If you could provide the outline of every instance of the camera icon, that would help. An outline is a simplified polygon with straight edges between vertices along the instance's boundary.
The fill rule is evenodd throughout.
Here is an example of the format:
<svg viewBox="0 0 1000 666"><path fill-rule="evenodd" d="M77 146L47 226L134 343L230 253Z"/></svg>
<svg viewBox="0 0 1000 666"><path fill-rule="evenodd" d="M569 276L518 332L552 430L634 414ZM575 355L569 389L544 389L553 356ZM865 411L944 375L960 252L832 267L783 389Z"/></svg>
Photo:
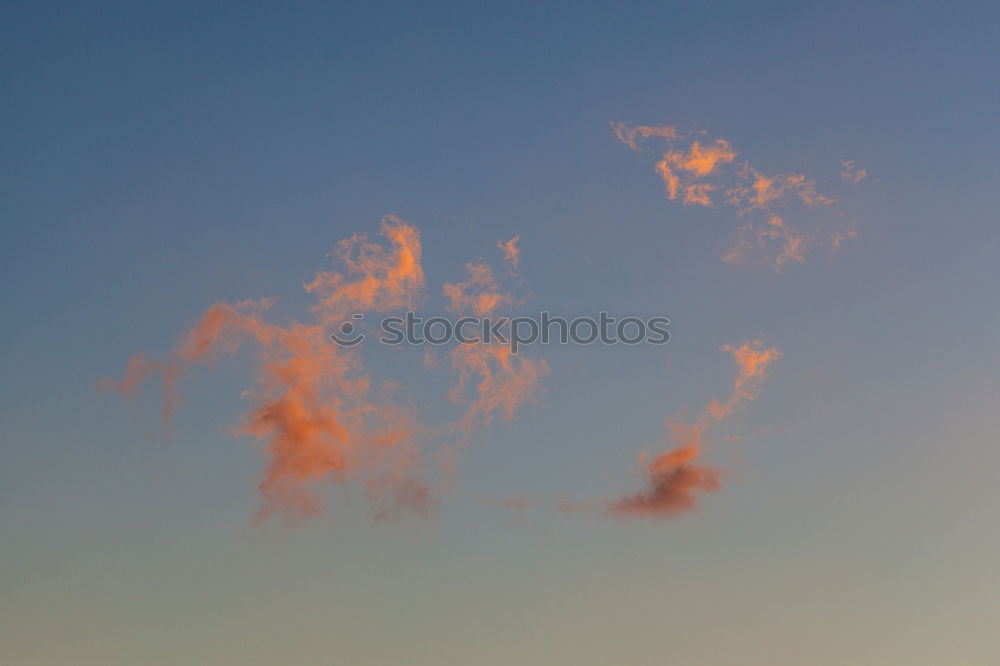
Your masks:
<svg viewBox="0 0 1000 666"><path fill-rule="evenodd" d="M351 321L345 321L340 326L338 331L329 334L329 338L339 346L352 347L362 342L366 338L365 334L357 331L357 327ZM353 314L353 320L359 320L363 319L364 315L360 313Z"/></svg>

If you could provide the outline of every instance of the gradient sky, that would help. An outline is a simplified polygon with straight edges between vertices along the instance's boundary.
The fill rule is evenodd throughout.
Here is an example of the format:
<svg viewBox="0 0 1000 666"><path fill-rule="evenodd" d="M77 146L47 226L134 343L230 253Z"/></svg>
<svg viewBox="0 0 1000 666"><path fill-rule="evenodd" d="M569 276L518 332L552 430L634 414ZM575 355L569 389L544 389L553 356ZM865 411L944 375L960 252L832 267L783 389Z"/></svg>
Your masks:
<svg viewBox="0 0 1000 666"><path fill-rule="evenodd" d="M23 666L408 664L547 665L665 664L978 666L1000 662L999 353L997 187L1000 13L996 3L712 3L296 4L7 2L0 11L2 277L0 501L0 663ZM457 463L457 485L422 516L376 521L357 483L329 486L323 515L292 525L274 519L255 525L263 452L251 440L231 436L256 372L252 354L187 373L170 441L161 438L156 390L131 403L94 387L102 377L121 376L132 352L164 357L213 302L280 296L276 318L301 317L310 301L301 284L336 266L327 255L337 241L363 231L374 241L383 215L395 214L421 230L427 311L444 311L441 284L465 279L465 263L480 256L500 269L496 242L520 235L521 273L503 283L531 311L668 315L673 339L666 347L535 347L526 353L549 363L534 402L474 433ZM669 200L653 167L665 144L652 138L635 152L615 139L609 123L674 126L726 140L758 169L806 174L835 203L829 214L858 231L838 252L821 249L781 268L722 262L744 218L723 204L707 208ZM661 522L556 510L557 497L593 503L642 490L639 455L664 450L664 420L728 395L736 368L722 346L757 339L782 350L754 399L720 427L707 458L724 473L722 489L700 496L698 509ZM445 397L455 375L422 367L422 350L369 350L364 358L372 375L400 379L423 422L444 424L460 412ZM841 178L841 160L852 160L869 175L856 185ZM500 503L524 497L524 521Z"/></svg>

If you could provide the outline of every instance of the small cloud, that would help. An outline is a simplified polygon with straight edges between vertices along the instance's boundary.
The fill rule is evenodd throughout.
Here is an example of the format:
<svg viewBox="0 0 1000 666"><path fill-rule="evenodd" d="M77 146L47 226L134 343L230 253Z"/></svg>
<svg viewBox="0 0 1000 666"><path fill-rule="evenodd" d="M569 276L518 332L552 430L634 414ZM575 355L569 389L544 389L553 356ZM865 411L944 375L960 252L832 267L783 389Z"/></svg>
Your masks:
<svg viewBox="0 0 1000 666"><path fill-rule="evenodd" d="M714 492L720 488L721 473L716 469L700 462L700 456L711 442L709 437L712 429L727 419L737 407L756 398L757 392L772 363L781 358L781 351L775 347L765 347L762 341L757 340L735 345L727 345L722 349L732 354L738 369L730 396L723 401L713 400L692 424L686 423L682 415L668 420L668 440L673 447L649 459L644 455L640 457L639 464L646 477L646 489L607 503L608 512L613 516L666 519L697 508L699 494Z"/></svg>
<svg viewBox="0 0 1000 666"><path fill-rule="evenodd" d="M853 160L841 160L842 169L841 173L841 177L845 180L856 184L868 177L867 169L857 168Z"/></svg>
<svg viewBox="0 0 1000 666"><path fill-rule="evenodd" d="M806 215L807 211L832 206L836 201L819 192L814 180L801 173L767 173L746 162L736 163L737 152L729 141L720 138L709 139L706 132L696 133L697 139L682 136L674 126L628 126L623 123L611 123L616 139L637 151L641 142L655 138L663 141L667 146L652 168L664 183L667 199L688 206L714 207L718 203L734 208L738 218L746 219L738 228L736 245L721 257L726 263L772 263L779 272L787 263L804 263L808 253L831 243L840 244L850 233L842 230L830 231L828 219ZM855 169L853 162L845 161L845 178L857 182L867 176L866 171ZM803 220L789 225L786 209L795 206L804 210Z"/></svg>
<svg viewBox="0 0 1000 666"><path fill-rule="evenodd" d="M504 260L507 265L510 274L515 274L519 271L520 257L520 250L518 246L519 239L519 235L515 235L510 239L506 241L499 241L496 246L501 250Z"/></svg>

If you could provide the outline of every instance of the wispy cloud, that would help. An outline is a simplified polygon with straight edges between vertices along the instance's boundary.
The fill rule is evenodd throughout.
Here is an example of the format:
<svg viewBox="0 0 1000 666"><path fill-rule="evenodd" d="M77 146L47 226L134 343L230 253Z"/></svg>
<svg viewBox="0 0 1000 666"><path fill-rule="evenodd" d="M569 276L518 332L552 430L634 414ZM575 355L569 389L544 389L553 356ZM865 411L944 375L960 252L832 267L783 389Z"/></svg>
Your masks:
<svg viewBox="0 0 1000 666"><path fill-rule="evenodd" d="M379 244L368 242L365 235L357 234L338 243L332 253L345 268L342 272L321 271L305 286L306 290L315 294L319 300L313 307L313 312L323 321L340 322L355 312L374 311L383 312L414 307L416 299L424 287L424 275L421 262L422 250L418 229L390 214L382 219L381 234L391 244L388 250Z"/></svg>
<svg viewBox="0 0 1000 666"><path fill-rule="evenodd" d="M163 417L168 421L176 404L176 382L189 368L252 346L256 354L259 382L248 394L254 405L233 428L234 433L263 440L268 458L259 486L262 503L257 519L275 512L292 519L320 512L322 503L317 488L323 481L363 480L376 514L382 516L403 508L425 510L430 492L419 478L419 452L414 438L418 428L409 410L394 403L386 391L373 391L371 379L364 371L358 351L333 345L326 335L329 323L344 321L352 311L388 311L414 303L424 286L419 235L415 227L391 215L382 220L381 233L390 245L388 249L358 234L338 244L333 254L345 265L345 272L321 272L304 288L317 296L312 323L273 324L264 318L273 301L269 300L214 304L182 339L168 361L157 361L140 354L131 357L122 380L104 380L99 387L129 394L138 391L143 383L159 373L165 382Z"/></svg>
<svg viewBox="0 0 1000 666"><path fill-rule="evenodd" d="M465 406L466 410L458 426L466 440L477 427L490 424L497 414L509 421L520 406L532 399L541 378L547 373L548 365L544 359L533 359L522 354L515 355L508 344L496 340L456 346L450 353L451 366L457 373L457 379L449 393L449 399ZM456 314L480 317L497 316L501 309L513 305L516 301L511 295L500 289L492 268L480 259L467 264L468 278L463 282L444 284L443 292L448 301L448 309Z"/></svg>
<svg viewBox="0 0 1000 666"><path fill-rule="evenodd" d="M414 307L425 290L420 234L414 226L394 216L386 216L381 223L382 242L371 242L361 233L336 243L332 254L340 269L318 272L303 288L315 297L309 321L280 324L267 319L274 299L212 304L180 341L166 361L138 353L129 360L123 377L103 379L97 387L132 396L157 377L162 382L162 416L166 432L179 400L177 384L190 368L250 349L254 353L258 375L256 387L244 393L253 403L231 432L263 441L268 458L259 486L262 501L257 520L275 513L292 520L321 512L323 483L357 481L363 486L375 518L388 518L407 511L427 512L434 499L430 485L423 480L421 443L430 432L398 398L400 386L391 380L376 384L365 370L359 348L336 345L328 337L330 329L351 321L355 313L396 311ZM466 445L476 429L489 424L498 416L508 420L532 398L547 367L546 361L513 354L507 342L460 344L449 355L457 377L447 397L465 408L458 422L436 434L457 433L459 443L439 442L438 452L448 469L450 455ZM450 311L486 318L516 303L515 299L501 288L491 266L480 259L467 264L468 279L443 286ZM512 270L519 260L518 236L497 244ZM429 371L437 365L436 355L425 353L423 366Z"/></svg>
<svg viewBox="0 0 1000 666"><path fill-rule="evenodd" d="M446 283L443 287L443 292L448 302L448 309L455 313L483 317L494 313L500 308L512 306L516 301L510 294L500 289L492 267L480 259L466 264L468 275L466 280L455 283Z"/></svg>
<svg viewBox="0 0 1000 666"><path fill-rule="evenodd" d="M498 241L497 246L500 250L511 274L515 274L519 271L520 261L520 249L518 245L520 238L518 234L506 241Z"/></svg>
<svg viewBox="0 0 1000 666"><path fill-rule="evenodd" d="M687 151L668 149L654 168L664 181L669 199L674 200L683 195L683 204L709 206L713 205L710 195L718 186L704 180L715 173L718 167L733 162L737 156L729 143L721 139L717 139L711 144L703 145L698 141L692 141Z"/></svg>
<svg viewBox="0 0 1000 666"><path fill-rule="evenodd" d="M612 122L610 125L617 139L635 151L639 150L638 141L648 139L652 137L659 137L671 141L678 139L679 136L675 126L635 126L629 127L626 123L616 122Z"/></svg>
<svg viewBox="0 0 1000 666"><path fill-rule="evenodd" d="M722 257L728 263L747 263L765 260L779 271L789 262L804 263L809 252L825 247L837 249L845 240L856 237L856 232L822 230L825 224L789 223L784 209L796 204L805 210L831 207L836 201L817 190L816 181L800 173L767 173L745 161L737 161L738 154L729 141L719 138L708 140L703 132L693 137L683 135L673 126L628 126L623 123L610 123L615 137L633 150L640 150L643 140L660 139L667 145L652 168L663 181L668 199L689 206L713 207L721 205L733 208L742 221L738 226L736 243ZM857 182L866 176L864 170L855 170L852 162L844 162L844 178Z"/></svg>
<svg viewBox="0 0 1000 666"><path fill-rule="evenodd" d="M866 169L856 167L854 160L841 160L842 169L841 176L844 180L857 184L869 176Z"/></svg>
<svg viewBox="0 0 1000 666"><path fill-rule="evenodd" d="M748 223L739 226L736 244L722 256L723 262L736 264L746 262L755 252L765 253L770 242L775 241L781 248L772 258L778 271L788 262L804 263L807 237L785 224L783 218L777 215L771 215L765 225ZM842 239L837 236L840 232L834 232L834 236L831 240L831 246L837 250L841 245Z"/></svg>
<svg viewBox="0 0 1000 666"><path fill-rule="evenodd" d="M692 424L686 423L683 413L667 421L667 439L673 447L652 457L640 456L639 464L646 477L647 488L608 503L608 512L614 516L665 519L696 508L699 493L711 493L720 487L721 471L700 462L701 455L711 442L710 435L713 428L725 420L740 406L753 400L771 365L781 357L781 352L775 347L767 347L759 340L722 348L733 355L738 369L730 395L724 400L712 400L701 412Z"/></svg>

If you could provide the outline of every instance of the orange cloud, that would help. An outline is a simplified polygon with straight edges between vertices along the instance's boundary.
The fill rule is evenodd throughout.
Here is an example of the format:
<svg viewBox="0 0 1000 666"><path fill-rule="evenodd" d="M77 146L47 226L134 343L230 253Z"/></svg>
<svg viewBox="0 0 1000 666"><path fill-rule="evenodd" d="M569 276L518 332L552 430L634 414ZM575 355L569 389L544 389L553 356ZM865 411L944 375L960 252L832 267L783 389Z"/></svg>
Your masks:
<svg viewBox="0 0 1000 666"><path fill-rule="evenodd" d="M146 382L157 375L161 377L162 398L161 415L162 428L166 439L170 439L170 423L179 399L176 387L177 373L175 368L156 359L150 358L145 353L137 353L129 358L123 378L119 380L112 378L105 378L97 382L96 389L104 391L115 391L127 397L138 395Z"/></svg>
<svg viewBox="0 0 1000 666"><path fill-rule="evenodd" d="M728 142L722 139L716 139L713 145L703 146L697 141L693 141L687 154L674 152L669 154L675 167L689 172L698 177L703 177L712 174L719 165L732 162L736 158L736 153Z"/></svg>
<svg viewBox="0 0 1000 666"><path fill-rule="evenodd" d="M853 160L841 160L841 164L843 168L841 172L841 177L845 180L856 184L868 177L867 170L857 168Z"/></svg>
<svg viewBox="0 0 1000 666"><path fill-rule="evenodd" d="M465 265L470 277L466 280L458 283L446 283L443 287L443 293L449 302L448 309L453 312L473 315L478 317L482 317L492 313L498 308L512 305L516 302L510 295L500 290L492 268L480 260L476 260Z"/></svg>
<svg viewBox="0 0 1000 666"><path fill-rule="evenodd" d="M458 345L451 353L451 365L458 373L458 378L447 396L453 401L467 406L461 427L464 432L470 432L480 425L489 425L497 414L510 421L519 407L531 400L542 376L546 375L548 367L545 361L512 354L508 345L500 343Z"/></svg>
<svg viewBox="0 0 1000 666"><path fill-rule="evenodd" d="M719 488L720 471L708 466L700 465L696 462L701 453L707 425L703 424L689 426L681 422L672 422L667 424L670 430L670 438L678 447L655 456L645 467L648 477L649 488L618 500L611 505L611 511L614 515L656 518L668 518L697 507L697 492L713 492Z"/></svg>
<svg viewBox="0 0 1000 666"><path fill-rule="evenodd" d="M687 424L681 416L668 421L668 439L674 447L648 460L642 455L639 462L646 475L647 489L608 503L608 511L616 516L666 519L697 508L698 493L709 493L719 489L721 473L717 469L699 462L701 454L710 443L709 436L712 428L729 417L735 409L745 403L753 400L771 365L781 357L781 351L774 347L766 348L760 340L741 343L737 346L728 345L722 348L733 355L738 368L731 395L724 401L712 400L693 424Z"/></svg>
<svg viewBox="0 0 1000 666"><path fill-rule="evenodd" d="M827 206L835 202L831 199L816 192L815 182L804 175L795 173L769 176L763 174L747 164L738 171L741 182L727 191L728 203L739 208L740 215L755 210L769 211L773 205L790 197L797 197L807 207Z"/></svg>
<svg viewBox="0 0 1000 666"><path fill-rule="evenodd" d="M766 378L769 367L782 357L782 352L776 347L765 348L762 341L757 340L743 343L737 346L725 345L722 349L732 354L737 365L738 371L730 397L724 403L714 400L709 404L708 412L715 421L720 422L726 419L741 404L754 400L761 384Z"/></svg>
<svg viewBox="0 0 1000 666"><path fill-rule="evenodd" d="M714 185L695 182L712 174L719 166L732 162L737 155L726 140L718 139L712 144L705 146L694 140L687 151L667 150L654 168L664 181L669 199L677 199L680 188L685 191L684 203L710 206L711 202L708 193L715 189Z"/></svg>
<svg viewBox="0 0 1000 666"><path fill-rule="evenodd" d="M709 184L695 184L684 187L684 199L683 201L685 205L701 205L710 208L713 204L709 194L716 189L716 186Z"/></svg>
<svg viewBox="0 0 1000 666"><path fill-rule="evenodd" d="M857 237L857 231L850 229L844 232L836 231L831 234L831 245L834 250L839 250L846 240L851 240Z"/></svg>
<svg viewBox="0 0 1000 666"><path fill-rule="evenodd" d="M336 345L327 336L329 328L365 311L386 312L414 305L425 289L418 229L394 216L386 216L380 225L385 244L371 242L361 233L337 243L332 254L344 268L340 271L319 271L303 288L315 297L311 323L278 324L266 320L273 299L213 304L179 342L167 362L136 354L130 359L122 379L103 379L97 387L134 396L151 378L163 378L163 419L166 426L177 404L176 383L190 368L250 349L257 355L257 387L244 393L253 405L231 430L235 434L261 440L268 458L259 486L262 501L257 521L275 513L291 520L321 512L323 483L358 481L364 486L375 519L392 517L406 511L426 512L433 500L430 486L420 479L421 453L418 440L429 431L417 423L409 409L399 406L394 398L398 386L390 380L377 389L364 370L359 350ZM464 415L453 427L464 445L477 427L490 424L497 415L507 420L531 398L547 368L547 362L514 355L506 343L461 344L451 352L451 363L459 375L447 396L465 407ZM516 302L500 288L491 267L481 260L468 263L469 279L443 287L450 311L486 317ZM508 264L515 269L519 257L518 236L498 244ZM434 355L424 355L425 367L436 365Z"/></svg>
<svg viewBox="0 0 1000 666"><path fill-rule="evenodd" d="M836 249L850 233L837 230L832 233L819 228L807 230L789 225L784 214L778 214L777 210L796 203L807 209L827 207L835 203L833 199L818 192L815 181L799 173L767 174L746 163L734 169L721 168L735 162L737 153L730 143L722 139L705 142L682 137L674 127L630 127L622 123L612 123L611 127L617 139L634 150L638 149L638 142L655 137L665 141L668 147L653 167L664 183L668 200L679 200L683 205L714 206L717 191L723 204L734 207L739 217L755 212L763 213L763 220L753 219L739 225L737 244L722 256L727 263L741 263L746 260L767 257L779 271L789 262L804 263L807 252L828 244ZM844 162L846 178L855 182L864 177L863 172L854 170L853 163Z"/></svg>
<svg viewBox="0 0 1000 666"><path fill-rule="evenodd" d="M752 222L740 226L736 244L723 257L723 261L729 263L743 263L753 255L765 255L769 243L773 241L779 244L780 250L776 256L772 254L770 260L774 263L776 271L780 271L787 262L805 263L805 255L810 239L796 230L786 225L780 216L773 215L768 218L765 226L756 228ZM841 239L833 238L830 244L835 248L840 248Z"/></svg>
<svg viewBox="0 0 1000 666"><path fill-rule="evenodd" d="M495 341L458 345L450 352L451 364L459 375L448 395L453 402L466 405L466 411L459 425L466 438L480 425L489 425L497 413L509 421L520 406L529 401L548 367L546 361L513 354L508 344ZM453 312L480 317L495 316L498 309L516 303L510 295L500 290L493 272L489 265L479 261L467 263L469 278L463 282L444 285L443 292L449 302L448 309Z"/></svg>
<svg viewBox="0 0 1000 666"><path fill-rule="evenodd" d="M392 215L387 215L381 221L381 234L392 245L389 251L379 244L368 242L364 234L357 234L338 243L332 253L345 266L345 273L320 271L304 288L317 296L318 300L312 310L323 322L340 322L354 313L372 310L383 312L413 307L424 286L424 277L421 261L422 251L418 229ZM350 281L347 276L359 276Z"/></svg>
<svg viewBox="0 0 1000 666"><path fill-rule="evenodd" d="M510 273L514 274L518 273L520 261L520 250L518 246L519 239L519 235L516 235L507 241L498 241L497 246L501 251L505 262L507 263Z"/></svg>
<svg viewBox="0 0 1000 666"><path fill-rule="evenodd" d="M418 429L409 411L396 405L385 396L373 396L370 378L364 373L358 350L338 347L327 338L327 325L351 312L366 309L385 311L412 304L423 287L419 235L416 228L390 215L382 221L382 233L391 246L388 250L357 235L339 243L334 252L347 268L345 273L321 272L305 288L319 297L312 309L318 323L271 324L263 319L272 301L246 301L232 305L220 302L210 307L179 343L169 362L152 361L140 354L131 358L122 381L104 380L100 386L131 394L157 372L172 389L165 392L164 419L168 419L174 403L173 384L192 364L208 364L216 357L235 354L247 345L256 349L258 372L257 388L247 393L254 404L232 431L264 441L268 460L259 486L262 502L258 520L275 512L292 519L318 513L322 505L318 489L322 482L363 478L377 516L405 508L425 510L430 497L426 486L415 477L419 470L419 451L414 440Z"/></svg>

